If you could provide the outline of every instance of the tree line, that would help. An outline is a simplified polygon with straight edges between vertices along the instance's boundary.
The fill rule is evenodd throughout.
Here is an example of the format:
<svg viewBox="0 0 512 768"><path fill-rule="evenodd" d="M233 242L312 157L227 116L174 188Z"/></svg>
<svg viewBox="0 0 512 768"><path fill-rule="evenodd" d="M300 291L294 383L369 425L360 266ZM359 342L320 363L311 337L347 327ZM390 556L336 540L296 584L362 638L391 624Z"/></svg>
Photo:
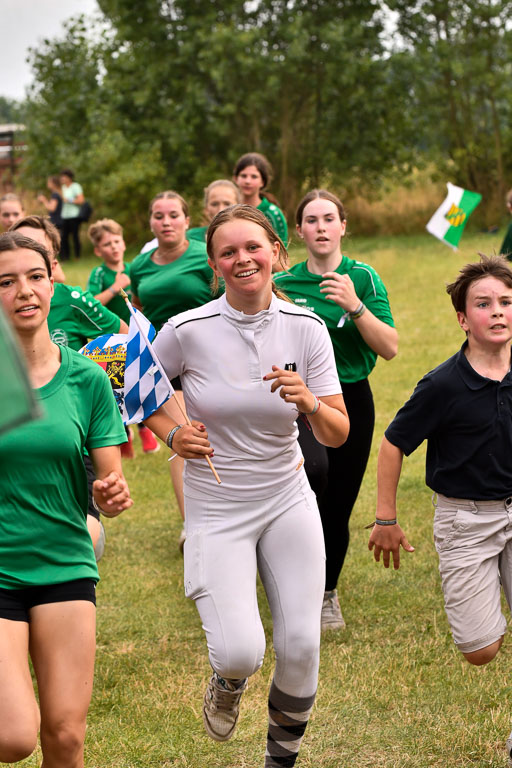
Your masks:
<svg viewBox="0 0 512 768"><path fill-rule="evenodd" d="M271 189L289 215L305 189L323 184L350 194L378 195L384 178L404 179L412 168L433 167L440 178L483 193L482 220L495 212L512 180L511 97L508 84L512 60L510 23L512 0L315 0L117 0L97 0L102 14L93 18L80 17L69 22L62 37L44 41L29 54L34 78L23 110L29 148L24 163L24 184L40 187L46 176L64 166L72 167L91 198L133 232L145 224L147 202L158 189L175 188L200 205L201 190L214 178L230 177L236 157L247 151L260 151L271 159L276 174Z"/></svg>

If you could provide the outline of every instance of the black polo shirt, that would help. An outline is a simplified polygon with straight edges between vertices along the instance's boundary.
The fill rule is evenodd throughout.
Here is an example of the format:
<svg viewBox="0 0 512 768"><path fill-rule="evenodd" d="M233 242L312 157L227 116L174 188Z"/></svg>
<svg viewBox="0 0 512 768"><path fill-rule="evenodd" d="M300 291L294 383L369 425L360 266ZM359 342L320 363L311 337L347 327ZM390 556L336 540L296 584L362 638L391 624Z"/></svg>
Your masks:
<svg viewBox="0 0 512 768"><path fill-rule="evenodd" d="M512 494L512 375L510 370L501 382L483 377L472 368L465 355L467 340L459 352L429 373L418 383L410 399L399 411L385 433L387 440L409 455L427 438L426 483L432 490L450 497L479 500L503 499Z"/></svg>

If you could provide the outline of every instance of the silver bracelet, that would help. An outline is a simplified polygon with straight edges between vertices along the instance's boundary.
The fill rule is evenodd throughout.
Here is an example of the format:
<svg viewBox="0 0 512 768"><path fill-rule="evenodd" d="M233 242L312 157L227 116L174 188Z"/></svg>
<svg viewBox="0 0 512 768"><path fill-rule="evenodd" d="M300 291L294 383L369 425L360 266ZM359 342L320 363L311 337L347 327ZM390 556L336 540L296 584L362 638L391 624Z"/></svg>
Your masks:
<svg viewBox="0 0 512 768"><path fill-rule="evenodd" d="M167 436L166 441L167 446L172 450L172 443L174 436L179 429L183 427L183 426L184 425L180 424L171 429Z"/></svg>
<svg viewBox="0 0 512 768"><path fill-rule="evenodd" d="M94 497L94 495L92 495L92 503L94 508L97 512L101 514L106 515L105 511L101 508L99 506L96 501Z"/></svg>

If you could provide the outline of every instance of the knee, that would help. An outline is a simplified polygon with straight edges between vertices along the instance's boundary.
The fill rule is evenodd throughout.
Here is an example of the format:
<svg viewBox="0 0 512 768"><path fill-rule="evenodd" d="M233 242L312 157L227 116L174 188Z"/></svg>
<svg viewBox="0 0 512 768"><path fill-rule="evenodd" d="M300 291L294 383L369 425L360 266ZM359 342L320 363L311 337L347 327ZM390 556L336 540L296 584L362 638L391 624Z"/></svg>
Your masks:
<svg viewBox="0 0 512 768"><path fill-rule="evenodd" d="M319 631L314 633L301 631L299 630L294 633L287 633L286 642L275 641L274 644L277 663L282 662L286 664L286 668L292 669L301 674L308 675L311 669L318 666L320 650L320 642Z"/></svg>
<svg viewBox="0 0 512 768"><path fill-rule="evenodd" d="M18 762L30 756L37 746L37 733L27 731L26 733L11 733L9 737L0 740L0 763L13 763Z"/></svg>
<svg viewBox="0 0 512 768"><path fill-rule="evenodd" d="M469 663L476 666L482 666L492 661L497 654L503 642L503 635L499 640L485 647L472 652L463 653L464 656Z"/></svg>
<svg viewBox="0 0 512 768"><path fill-rule="evenodd" d="M60 723L53 726L41 726L41 742L43 754L46 752L58 758L64 756L66 764L74 765L82 751L85 737L85 724Z"/></svg>
<svg viewBox="0 0 512 768"><path fill-rule="evenodd" d="M235 680L247 678L254 674L262 665L265 648L255 641L251 642L247 639L242 643L230 643L229 647L225 647L223 654L210 651L210 661L213 668L221 677Z"/></svg>

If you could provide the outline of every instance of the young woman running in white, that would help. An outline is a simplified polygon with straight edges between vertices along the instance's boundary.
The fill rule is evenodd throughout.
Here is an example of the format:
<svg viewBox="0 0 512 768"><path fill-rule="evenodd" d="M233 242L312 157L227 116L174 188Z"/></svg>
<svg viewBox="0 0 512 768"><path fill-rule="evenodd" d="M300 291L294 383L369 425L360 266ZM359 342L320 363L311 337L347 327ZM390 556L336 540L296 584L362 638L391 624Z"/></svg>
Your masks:
<svg viewBox="0 0 512 768"><path fill-rule="evenodd" d="M322 320L273 294L272 265L286 257L285 248L262 213L250 206L236 205L218 214L210 226L207 239L209 262L217 278L225 280L225 296L170 319L158 336L154 346L170 377L180 375L188 413L195 426L177 426L159 412L150 419L151 428L166 438L171 449L187 459L185 473L185 499L187 536L185 547L185 591L196 602L206 634L210 661L214 671L204 696L203 717L208 735L221 742L230 738L235 729L241 695L249 678L262 664L266 641L257 605L256 574L260 574L272 613L276 667L269 697L269 729L265 766L293 766L316 694L320 643L320 619L325 573L325 555L317 503L305 476L296 427L297 412L307 414L318 441L336 447L346 439L349 426L328 333ZM223 484L218 485L203 458L215 451L215 464ZM293 362L296 371L284 369Z"/></svg>

